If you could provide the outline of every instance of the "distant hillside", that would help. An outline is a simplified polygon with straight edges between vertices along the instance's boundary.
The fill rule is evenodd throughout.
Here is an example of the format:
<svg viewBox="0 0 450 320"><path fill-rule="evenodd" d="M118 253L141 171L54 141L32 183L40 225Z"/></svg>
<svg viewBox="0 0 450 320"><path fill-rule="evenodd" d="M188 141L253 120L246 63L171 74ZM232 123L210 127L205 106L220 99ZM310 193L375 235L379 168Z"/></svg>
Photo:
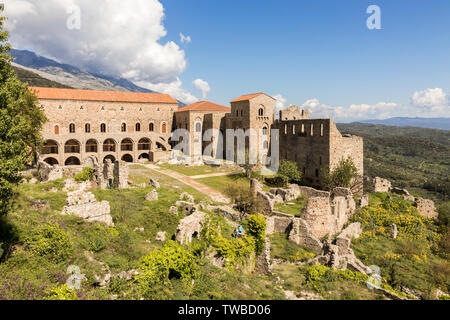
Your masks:
<svg viewBox="0 0 450 320"><path fill-rule="evenodd" d="M41 87L58 88L72 88L70 87L51 80L49 80L40 76L36 73L27 70L16 65L13 68L17 75L20 81L28 83L28 85L33 86Z"/></svg>
<svg viewBox="0 0 450 320"><path fill-rule="evenodd" d="M411 127L416 127L436 129L446 130L450 130L450 118L414 118L400 117L397 117L384 120L370 120L360 121L361 123L376 124L392 126Z"/></svg>
<svg viewBox="0 0 450 320"><path fill-rule="evenodd" d="M339 130L343 133L350 133L364 137L365 168L366 174L372 177L380 176L391 180L395 186L405 187L419 195L441 201L447 201L450 196L450 131L420 128L387 126L357 123L351 124L338 124Z"/></svg>

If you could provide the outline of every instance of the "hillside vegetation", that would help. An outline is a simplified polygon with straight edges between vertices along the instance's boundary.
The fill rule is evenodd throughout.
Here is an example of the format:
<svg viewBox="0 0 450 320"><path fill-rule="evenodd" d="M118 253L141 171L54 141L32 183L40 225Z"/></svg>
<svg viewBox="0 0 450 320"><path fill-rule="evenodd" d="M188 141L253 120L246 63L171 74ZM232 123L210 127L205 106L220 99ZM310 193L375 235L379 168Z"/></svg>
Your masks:
<svg viewBox="0 0 450 320"><path fill-rule="evenodd" d="M394 186L403 187L418 195L435 200L439 203L449 201L450 191L450 182L449 178L450 168L450 131L409 127L395 127L379 125L354 123L350 124L339 124L338 128L343 133L350 133L364 137L364 157L365 174L371 177L381 177L391 180Z"/></svg>

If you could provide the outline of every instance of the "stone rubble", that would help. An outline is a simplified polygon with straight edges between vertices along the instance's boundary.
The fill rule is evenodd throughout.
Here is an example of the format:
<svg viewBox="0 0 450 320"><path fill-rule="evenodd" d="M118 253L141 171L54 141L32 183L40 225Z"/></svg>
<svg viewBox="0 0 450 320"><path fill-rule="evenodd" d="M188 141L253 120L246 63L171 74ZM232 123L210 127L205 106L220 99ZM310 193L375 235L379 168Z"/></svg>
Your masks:
<svg viewBox="0 0 450 320"><path fill-rule="evenodd" d="M182 219L179 223L176 234L176 240L181 244L190 244L192 241L192 237L199 237L203 224L204 218L206 217L206 213L201 212L197 211L192 214Z"/></svg>
<svg viewBox="0 0 450 320"><path fill-rule="evenodd" d="M153 190L147 194L145 198L146 201L154 201L158 200L158 192L155 190Z"/></svg>

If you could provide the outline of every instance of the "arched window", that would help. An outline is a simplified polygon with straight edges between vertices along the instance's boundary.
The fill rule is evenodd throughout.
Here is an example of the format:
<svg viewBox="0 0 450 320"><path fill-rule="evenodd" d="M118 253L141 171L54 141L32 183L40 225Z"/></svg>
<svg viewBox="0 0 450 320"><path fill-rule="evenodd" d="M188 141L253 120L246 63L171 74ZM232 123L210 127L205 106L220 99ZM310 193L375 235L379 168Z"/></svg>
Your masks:
<svg viewBox="0 0 450 320"><path fill-rule="evenodd" d="M324 134L324 126L322 123L320 129L321 133L320 133L323 138Z"/></svg>
<svg viewBox="0 0 450 320"><path fill-rule="evenodd" d="M54 127L54 133L55 135L59 135L59 127L60 126L56 125Z"/></svg>
<svg viewBox="0 0 450 320"><path fill-rule="evenodd" d="M311 136L314 136L314 124L311 124L311 129L310 127L311 131L310 129L311 133L310 131Z"/></svg>
<svg viewBox="0 0 450 320"><path fill-rule="evenodd" d="M98 151L98 147L97 142L96 140L91 139L86 142L86 148L85 146L86 153L96 153Z"/></svg>
<svg viewBox="0 0 450 320"><path fill-rule="evenodd" d="M132 140L128 139L124 139L121 143L121 151L133 151L133 144Z"/></svg>
<svg viewBox="0 0 450 320"><path fill-rule="evenodd" d="M295 135L296 128L295 123L292 128L292 134Z"/></svg>
<svg viewBox="0 0 450 320"><path fill-rule="evenodd" d="M166 123L163 123L161 129L161 133L165 134L167 131L167 127Z"/></svg>
<svg viewBox="0 0 450 320"><path fill-rule="evenodd" d="M243 110L241 110L241 118L243 115Z"/></svg>
<svg viewBox="0 0 450 320"><path fill-rule="evenodd" d="M268 128L267 127L263 127L262 131L263 133L263 135L268 135Z"/></svg>
<svg viewBox="0 0 450 320"><path fill-rule="evenodd" d="M75 124L71 123L69 126L69 132L71 133L75 133Z"/></svg>
<svg viewBox="0 0 450 320"><path fill-rule="evenodd" d="M151 143L150 139L146 138L142 138L138 143L138 150L140 151L144 150L146 151L151 149Z"/></svg>
<svg viewBox="0 0 450 320"><path fill-rule="evenodd" d="M121 132L126 132L126 123L122 123L121 128Z"/></svg>
<svg viewBox="0 0 450 320"><path fill-rule="evenodd" d="M141 127L140 123L136 123L136 132L140 132L141 131Z"/></svg>
<svg viewBox="0 0 450 320"><path fill-rule="evenodd" d="M70 140L66 142L64 147L65 153L80 153L80 143L76 140Z"/></svg>
<svg viewBox="0 0 450 320"><path fill-rule="evenodd" d="M239 114L239 110L236 110L236 115L238 118Z"/></svg>
<svg viewBox="0 0 450 320"><path fill-rule="evenodd" d="M115 141L111 139L108 139L104 141L103 147L103 151L106 152L115 152L116 150L116 145Z"/></svg>
<svg viewBox="0 0 450 320"><path fill-rule="evenodd" d="M200 133L202 131L202 127L201 123L197 122L196 125L196 129L194 130L198 133Z"/></svg>
<svg viewBox="0 0 450 320"><path fill-rule="evenodd" d="M90 133L90 125L91 124L87 123L85 125L85 131L86 133Z"/></svg>
<svg viewBox="0 0 450 320"><path fill-rule="evenodd" d="M258 111L258 116L262 117L263 115L264 117L264 108L260 108Z"/></svg>
<svg viewBox="0 0 450 320"><path fill-rule="evenodd" d="M52 140L47 140L43 146L41 152L43 154L58 154L58 145L56 141Z"/></svg>
<svg viewBox="0 0 450 320"><path fill-rule="evenodd" d="M149 131L152 132L154 131L154 123L150 123L149 126Z"/></svg>
<svg viewBox="0 0 450 320"><path fill-rule="evenodd" d="M103 133L107 132L106 131L106 124L102 123L100 126L100 131Z"/></svg>

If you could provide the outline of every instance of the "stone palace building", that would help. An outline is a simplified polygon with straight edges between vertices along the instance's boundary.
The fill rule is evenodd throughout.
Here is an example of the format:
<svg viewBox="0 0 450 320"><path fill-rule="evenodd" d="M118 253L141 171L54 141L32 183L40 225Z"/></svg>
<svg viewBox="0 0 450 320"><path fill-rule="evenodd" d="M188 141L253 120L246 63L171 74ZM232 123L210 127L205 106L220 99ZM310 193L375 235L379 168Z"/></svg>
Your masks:
<svg viewBox="0 0 450 320"><path fill-rule="evenodd" d="M306 183L313 185L320 185L320 168L334 168L342 158L352 158L360 174L363 175L363 138L341 134L332 119L310 119L308 111L292 106L280 111L279 120L275 115L275 99L264 93L244 95L231 101L231 108L206 101L199 102L179 108L177 101L170 96L164 94L45 88L30 87L29 89L38 97L39 103L48 118L42 132L45 142L38 159L51 165L68 166L82 166L89 157L94 156L102 163L107 159L113 161L137 162L142 159L156 161L169 158L171 150L184 139L171 135L178 129L186 129L190 137L184 137L190 142L183 152L190 156L201 156L208 146L212 149L211 156L223 159L225 151L218 155L219 143L223 143L225 150L228 129L253 129L260 133L252 143L246 138L245 149L254 149L259 154L267 155L271 153L271 129L279 129L279 154L281 159L287 159L296 163L303 174ZM212 136L205 139L202 135L210 129L214 129Z"/></svg>

